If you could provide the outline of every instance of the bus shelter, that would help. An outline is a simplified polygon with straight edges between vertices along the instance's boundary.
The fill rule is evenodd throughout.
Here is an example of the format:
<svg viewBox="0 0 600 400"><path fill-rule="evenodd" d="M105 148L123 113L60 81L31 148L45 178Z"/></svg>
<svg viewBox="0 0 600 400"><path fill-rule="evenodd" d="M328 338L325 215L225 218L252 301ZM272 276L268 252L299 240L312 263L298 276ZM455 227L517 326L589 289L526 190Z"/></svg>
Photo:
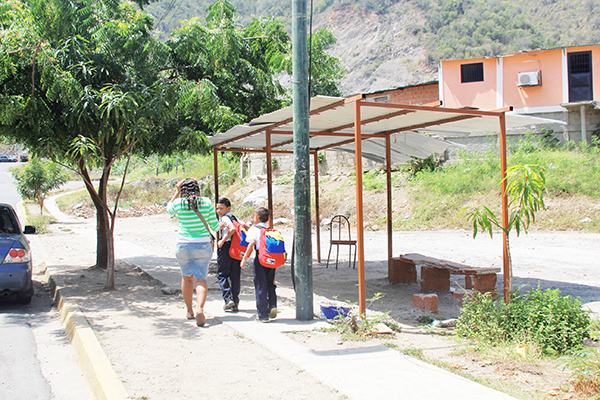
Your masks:
<svg viewBox="0 0 600 400"><path fill-rule="evenodd" d="M512 112L512 107L497 110L487 111L465 108L445 108L438 102L422 105L397 104L367 101L364 93L347 98L319 96L311 98L309 116L309 150L314 160L314 178L317 249L317 261L320 262L320 250L318 164L318 151L330 150L349 152L355 155L356 181L357 257L359 292L359 310L362 315L366 310L364 261L362 157L384 162L387 176L387 224L388 262L392 259L393 249L391 168L393 164L409 161L414 157L425 158L435 153L443 153L449 144L418 132L452 132L457 133L498 132L501 156L501 178L505 177L507 165L506 132L508 128L544 123L565 123L557 121L518 115ZM271 158L273 154L293 154L293 105L256 118L247 124L236 126L225 132L208 138L214 153L214 174L215 196L219 197L217 152L266 153L268 208L273 210ZM507 237L503 235L503 256L504 296L506 300L510 289L510 278ZM505 227L508 223L506 181L502 179L502 220Z"/></svg>

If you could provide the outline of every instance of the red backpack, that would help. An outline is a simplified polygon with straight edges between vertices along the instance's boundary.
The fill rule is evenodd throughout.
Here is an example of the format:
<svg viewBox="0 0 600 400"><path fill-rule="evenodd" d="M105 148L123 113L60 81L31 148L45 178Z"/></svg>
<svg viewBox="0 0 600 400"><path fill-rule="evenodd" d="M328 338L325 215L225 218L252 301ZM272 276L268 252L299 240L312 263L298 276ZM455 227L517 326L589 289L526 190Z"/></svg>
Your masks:
<svg viewBox="0 0 600 400"><path fill-rule="evenodd" d="M285 246L283 237L278 230L271 228L261 228L261 233L258 251L258 258L261 265L270 268L277 268L285 264L286 258Z"/></svg>
<svg viewBox="0 0 600 400"><path fill-rule="evenodd" d="M229 253L231 257L238 260L242 260L245 254L248 250L247 231L244 225L239 223L236 217L232 216L231 220L235 228L235 232L231 239L231 243ZM248 256L252 255L252 248L250 248Z"/></svg>

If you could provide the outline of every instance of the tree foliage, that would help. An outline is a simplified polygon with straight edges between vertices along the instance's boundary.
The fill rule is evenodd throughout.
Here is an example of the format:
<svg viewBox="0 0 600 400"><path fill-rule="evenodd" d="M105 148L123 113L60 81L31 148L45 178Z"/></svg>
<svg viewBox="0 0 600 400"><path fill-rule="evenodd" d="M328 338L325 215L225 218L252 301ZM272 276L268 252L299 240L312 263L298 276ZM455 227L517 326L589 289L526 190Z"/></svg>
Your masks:
<svg viewBox="0 0 600 400"><path fill-rule="evenodd" d="M337 40L331 31L327 29L320 29L314 33L310 39L309 63L310 91L311 96L321 95L334 96L343 96L338 87L346 72L337 58L327 54L326 50L330 47L337 43ZM291 57L289 57L286 64L286 72L291 75L293 67Z"/></svg>
<svg viewBox="0 0 600 400"><path fill-rule="evenodd" d="M227 0L218 0L207 8L206 24L201 24L198 19L191 19L175 32L167 43L172 50L175 67L178 75L187 80L200 82L206 91L219 99L223 107L230 109L232 113L223 115L223 130L240 122L246 122L263 114L274 111L290 103L290 92L280 83L278 74L284 72L292 75L292 57L291 38L281 22L273 18L253 18L245 27L236 22L236 9ZM331 31L323 29L316 32L312 39L312 80L311 95L341 95L338 86L345 73L338 59L326 53L326 49L337 42ZM213 112L220 113L219 109L213 107ZM191 101L196 107L202 104ZM197 125L202 125L202 121L196 121Z"/></svg>
<svg viewBox="0 0 600 400"><path fill-rule="evenodd" d="M132 3L120 3L108 0L98 2L87 0L75 3L58 0L34 0L26 3L14 0L0 2L7 12L2 22L2 36L10 39L0 44L0 53L4 55L0 61L0 135L22 143L36 155L52 158L71 168L81 176L96 207L98 225L97 265L108 269L107 288L114 288L114 260L113 233L118 195L112 210L108 207L107 188L112 166L116 159L132 154L138 143L147 143L165 134L165 125L173 119L177 96L181 88L161 72L168 59L168 48L151 37L152 19L138 10ZM91 183L90 170L99 167L102 173L98 186Z"/></svg>
<svg viewBox="0 0 600 400"><path fill-rule="evenodd" d="M45 160L41 160L34 156L28 163L22 166L10 169L16 183L17 189L23 199L36 201L40 207L40 211L43 215L44 201L50 191L59 187L67 181L68 176L60 165L51 161Z"/></svg>
<svg viewBox="0 0 600 400"><path fill-rule="evenodd" d="M281 40L288 40L274 21L269 22L257 21L244 30L234 22L235 9L227 1L217 0L209 9L205 26L196 19L192 19L174 33L168 44L172 51L174 67L178 76L185 80L197 82L201 89L197 93L200 97L192 96L184 101L185 107L196 106L204 108L207 113L200 113L199 120L187 121L205 129L207 116L214 114L220 117L224 130L238 123L247 121L264 113L273 111L285 105L286 91L279 83L273 73L273 60L280 54L285 54L285 45ZM223 108L217 107L214 100L218 100ZM226 109L232 110L230 114Z"/></svg>

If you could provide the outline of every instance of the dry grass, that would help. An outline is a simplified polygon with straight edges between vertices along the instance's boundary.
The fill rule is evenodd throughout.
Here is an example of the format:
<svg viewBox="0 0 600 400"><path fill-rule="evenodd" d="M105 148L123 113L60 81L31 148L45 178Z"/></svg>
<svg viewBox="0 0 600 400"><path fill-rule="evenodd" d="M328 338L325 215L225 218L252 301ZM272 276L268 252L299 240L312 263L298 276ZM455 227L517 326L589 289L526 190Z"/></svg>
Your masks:
<svg viewBox="0 0 600 400"><path fill-rule="evenodd" d="M469 230L471 226L467 219L458 215L463 207L478 204L486 204L496 213L500 212L500 193L489 192L477 193L470 197L466 196L427 197L422 195L423 188L419 186L408 186L396 185L393 189L392 197L393 217L393 228L397 230L429 230L461 228ZM584 195L563 195L556 197L546 197L547 210L537 214L535 223L531 225L530 230L582 230L600 233L600 201ZM319 203L321 220L339 214L348 215L352 225L356 227L356 189L354 176L324 176L320 181L320 194ZM156 208L158 213L171 194L172 186L166 181L152 179L144 181L136 181L125 186L120 205L120 209L144 209L148 207ZM364 219L366 229L380 230L385 229L387 217L387 192L381 189L363 190ZM244 183L237 181L232 185L221 188L220 197L227 197L232 201L234 213L244 220L252 220L254 207L242 205L244 198L253 192L265 186L266 182L248 179ZM285 184L277 186L274 192L274 218L282 218L293 219L294 197L294 185L291 179L279 180ZM93 214L93 205L86 191L81 190L57 198L60 209L67 210L75 205L80 209L86 209ZM315 220L315 206L314 187L311 187L311 204L313 224Z"/></svg>
<svg viewBox="0 0 600 400"><path fill-rule="evenodd" d="M583 195L569 195L545 199L547 210L540 212L533 227L535 229L586 230L600 233L600 201L588 197Z"/></svg>
<svg viewBox="0 0 600 400"><path fill-rule="evenodd" d="M443 166L441 170L431 173L420 173L412 181L408 181L409 173L394 172L392 180L393 188L392 201L393 229L398 230L432 230L460 228L470 230L471 226L466 217L457 215L464 207L479 204L486 205L499 216L501 203L498 176L499 163L496 155L492 152L465 154L461 162ZM512 162L546 163L548 191L545 198L548 210L537 213L536 221L530 226L530 230L577 230L600 232L600 201L597 195L597 175L594 171L600 168L597 153L591 150L581 152L567 151L544 151L518 153L512 156ZM342 175L321 175L319 203L321 220L340 214L348 216L353 226L356 226L356 187L354 174ZM119 205L121 209L142 209L146 207L161 208L171 196L172 186L178 178L174 175L163 174L157 177L150 175L147 170L141 179L126 185ZM364 173L363 178L364 228L376 230L385 229L387 222L387 199L385 173L375 170ZM220 197L229 197L233 204L233 211L244 220L252 219L254 206L243 204L245 198L253 192L266 186L266 181L247 179L243 182L238 179L228 186L223 179L220 188ZM294 196L293 174L275 176L274 204L273 217L293 220ZM84 191L76 195L69 195L58 201L63 210L69 205L80 203L87 208L93 209L89 196ZM188 174L201 177L212 164L203 158L188 164ZM223 171L230 171L232 177L238 165L232 161L223 160ZM311 204L313 224L316 220L314 188L311 184ZM143 170L130 176L140 176ZM110 194L114 195L115 189L111 187ZM207 188L213 190L210 181ZM213 197L208 191L205 196Z"/></svg>

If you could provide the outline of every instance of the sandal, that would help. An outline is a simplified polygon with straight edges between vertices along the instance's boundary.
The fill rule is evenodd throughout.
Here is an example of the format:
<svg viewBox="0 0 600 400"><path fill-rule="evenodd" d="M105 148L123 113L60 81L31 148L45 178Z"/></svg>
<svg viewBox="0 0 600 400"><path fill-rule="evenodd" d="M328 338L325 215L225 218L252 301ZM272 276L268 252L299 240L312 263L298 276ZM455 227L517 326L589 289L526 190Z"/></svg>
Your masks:
<svg viewBox="0 0 600 400"><path fill-rule="evenodd" d="M197 312L195 317L197 326L202 327L200 326L204 326L205 322L205 317L202 309L201 311Z"/></svg>
<svg viewBox="0 0 600 400"><path fill-rule="evenodd" d="M186 313L186 318L189 320L196 318L194 317L194 313L193 312L189 313L190 312Z"/></svg>

